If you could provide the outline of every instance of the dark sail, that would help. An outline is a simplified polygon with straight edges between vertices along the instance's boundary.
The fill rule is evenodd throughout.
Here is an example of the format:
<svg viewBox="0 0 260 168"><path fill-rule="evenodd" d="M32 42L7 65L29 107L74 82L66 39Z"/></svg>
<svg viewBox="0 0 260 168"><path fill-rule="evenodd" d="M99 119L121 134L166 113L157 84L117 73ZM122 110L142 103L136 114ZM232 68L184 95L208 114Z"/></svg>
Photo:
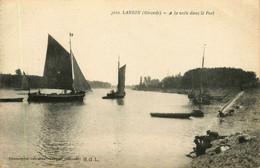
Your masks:
<svg viewBox="0 0 260 168"><path fill-rule="evenodd" d="M74 56L73 54L73 65L74 75L73 86L75 90L85 91L87 90L91 90L91 88L89 84L87 82L83 74L80 69Z"/></svg>
<svg viewBox="0 0 260 168"><path fill-rule="evenodd" d="M45 83L47 88L54 89L67 89L71 90L73 81L72 78L72 72L71 57L69 53L51 36L49 34L48 39L48 45L47 49L45 65L44 72Z"/></svg>
<svg viewBox="0 0 260 168"><path fill-rule="evenodd" d="M43 94L39 91L34 93L28 93L28 97L27 102L62 102L79 101L83 101L85 94L84 90L89 90L90 88L83 75L70 49L70 53L69 54L53 37L49 35L48 38L48 44L46 56L44 72L45 86L47 88L54 89L58 89L77 90L69 93L65 91L60 94ZM69 35L72 36L72 34ZM71 40L70 43L71 46Z"/></svg>
<svg viewBox="0 0 260 168"><path fill-rule="evenodd" d="M125 84L125 73L126 65L122 66L119 70L118 75L119 75L118 78L118 93L120 94L124 94Z"/></svg>

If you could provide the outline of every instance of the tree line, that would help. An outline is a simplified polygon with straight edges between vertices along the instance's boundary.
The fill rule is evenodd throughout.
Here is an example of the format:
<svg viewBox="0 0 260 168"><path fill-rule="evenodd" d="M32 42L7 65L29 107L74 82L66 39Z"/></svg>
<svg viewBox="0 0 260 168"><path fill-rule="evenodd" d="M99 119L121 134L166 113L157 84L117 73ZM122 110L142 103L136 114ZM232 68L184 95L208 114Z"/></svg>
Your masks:
<svg viewBox="0 0 260 168"><path fill-rule="evenodd" d="M21 72L21 70L19 69L17 69L15 75L9 74L0 74L0 88L18 88L22 89L35 88L45 88L45 82L43 77L34 75L26 75L25 72ZM90 84L91 88L110 88L111 86L111 84L107 82L95 81L86 81Z"/></svg>
<svg viewBox="0 0 260 168"><path fill-rule="evenodd" d="M157 79L152 79L149 81L158 81L153 83L152 85L148 83L140 82L139 85L136 85L136 89L144 90L148 88L172 89L198 89L202 87L210 89L223 88L227 88L234 87L239 88L247 86L254 86L259 85L259 80L254 72L250 72L235 68L227 68L198 68L190 70L184 73L184 75L179 74L165 77L164 79L160 81Z"/></svg>

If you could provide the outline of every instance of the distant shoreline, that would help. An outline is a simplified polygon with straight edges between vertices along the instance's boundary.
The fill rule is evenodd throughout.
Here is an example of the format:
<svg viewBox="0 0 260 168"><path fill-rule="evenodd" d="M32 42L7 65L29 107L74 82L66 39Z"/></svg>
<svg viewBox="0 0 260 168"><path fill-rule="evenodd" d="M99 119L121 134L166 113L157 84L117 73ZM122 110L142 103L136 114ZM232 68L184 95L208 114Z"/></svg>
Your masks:
<svg viewBox="0 0 260 168"><path fill-rule="evenodd" d="M24 90L28 90L28 88L32 88L30 89L37 88L45 88L44 82L44 78L42 76L30 75L26 75L24 72L24 75L18 74L14 75L10 74L0 74L0 88L8 88L19 89L23 90L25 88L25 82L26 84L26 89ZM111 84L109 82L95 81L88 81L87 79L87 81L91 87L92 88L111 88ZM23 85L24 87L22 87Z"/></svg>

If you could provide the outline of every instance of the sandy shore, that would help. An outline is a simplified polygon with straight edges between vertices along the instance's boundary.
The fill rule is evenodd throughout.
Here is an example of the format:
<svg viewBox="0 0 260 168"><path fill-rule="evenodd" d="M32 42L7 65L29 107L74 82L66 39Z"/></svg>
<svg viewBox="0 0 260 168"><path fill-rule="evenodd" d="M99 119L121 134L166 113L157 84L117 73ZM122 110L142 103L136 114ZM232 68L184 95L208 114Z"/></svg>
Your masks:
<svg viewBox="0 0 260 168"><path fill-rule="evenodd" d="M231 135L222 140L216 140L212 142L213 146L206 150L206 154L198 157L194 158L192 162L188 165L186 167L198 168L209 167L215 168L220 167L242 167L240 168L260 167L260 111L260 89L252 89L245 92L234 104L231 108L235 109L233 116L228 116L221 119L227 122L234 119L242 122L244 126L242 132ZM238 142L238 137L243 135L249 138L249 140L245 142L241 143ZM222 145L227 145L222 147L222 151L220 153L216 152L216 148Z"/></svg>

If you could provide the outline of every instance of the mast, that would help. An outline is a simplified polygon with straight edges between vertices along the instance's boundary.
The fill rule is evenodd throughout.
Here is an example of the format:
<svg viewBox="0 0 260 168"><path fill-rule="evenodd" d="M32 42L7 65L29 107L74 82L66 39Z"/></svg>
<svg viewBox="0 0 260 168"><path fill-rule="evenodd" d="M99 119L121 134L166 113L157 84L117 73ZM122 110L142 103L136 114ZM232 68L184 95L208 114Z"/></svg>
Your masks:
<svg viewBox="0 0 260 168"><path fill-rule="evenodd" d="M200 103L202 103L202 98L203 86L202 81L203 83L202 78L202 74L201 76L200 89ZM205 48L206 44L204 44L203 54L202 63L202 72L203 74L204 64L204 60L205 52Z"/></svg>
<svg viewBox="0 0 260 168"><path fill-rule="evenodd" d="M202 70L204 67L204 60L205 52L205 48L206 44L204 44L203 54L202 63Z"/></svg>
<svg viewBox="0 0 260 168"><path fill-rule="evenodd" d="M118 57L118 71L120 67L120 54Z"/></svg>
<svg viewBox="0 0 260 168"><path fill-rule="evenodd" d="M70 33L69 36L70 50L71 61L72 69L72 82L74 79L74 71L73 58L72 50L71 43L71 38L73 35L73 33ZM72 87L74 90L73 84Z"/></svg>
<svg viewBox="0 0 260 168"><path fill-rule="evenodd" d="M193 84L194 78L194 74L192 74L192 82L191 80L192 88L192 93L193 91L193 86L194 88Z"/></svg>
<svg viewBox="0 0 260 168"><path fill-rule="evenodd" d="M120 54L118 57L118 82L117 89L119 93L119 89L120 77L120 71L119 73L120 65Z"/></svg>

